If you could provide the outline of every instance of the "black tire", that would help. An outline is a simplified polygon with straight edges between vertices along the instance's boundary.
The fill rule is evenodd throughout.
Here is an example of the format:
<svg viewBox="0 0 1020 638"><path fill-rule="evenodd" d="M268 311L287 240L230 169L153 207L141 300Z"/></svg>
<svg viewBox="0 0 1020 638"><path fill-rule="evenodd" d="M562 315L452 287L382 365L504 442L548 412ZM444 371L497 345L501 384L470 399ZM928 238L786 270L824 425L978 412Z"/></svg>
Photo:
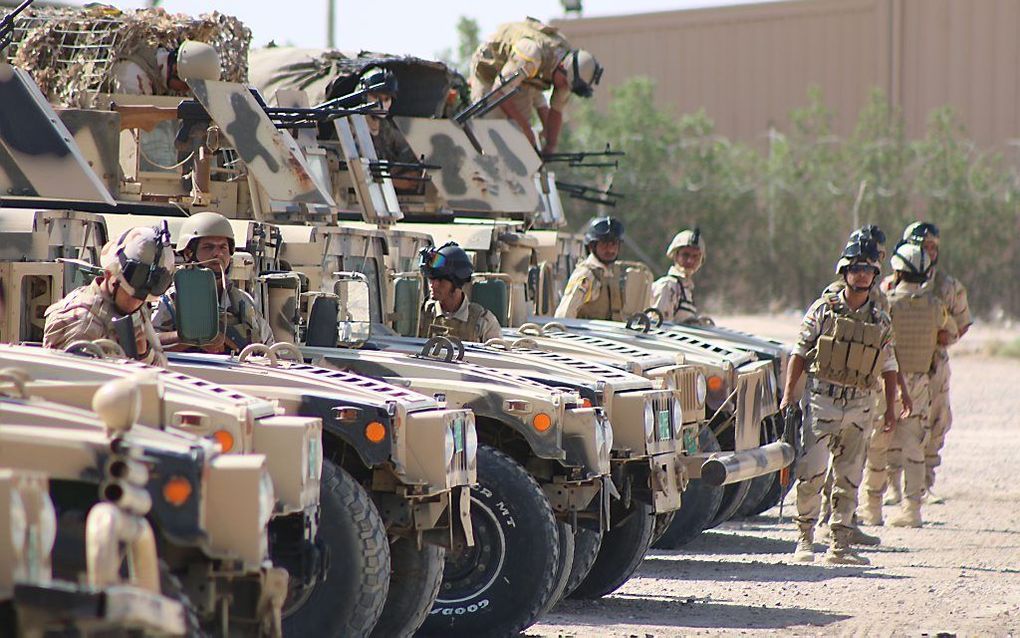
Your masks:
<svg viewBox="0 0 1020 638"><path fill-rule="evenodd" d="M775 478L769 490L752 513L752 515L759 515L776 506L783 500L792 488L795 481L792 478L785 487L781 485L777 472Z"/></svg>
<svg viewBox="0 0 1020 638"><path fill-rule="evenodd" d="M692 479L682 494L680 509L676 511L672 522L664 534L652 546L657 549L675 549L687 544L699 536L716 514L722 501L724 488L712 486L699 479ZM710 428L704 425L699 432L699 451L704 452L719 452L720 448L718 441Z"/></svg>
<svg viewBox="0 0 1020 638"><path fill-rule="evenodd" d="M678 510L674 510L670 512L655 514L655 519L652 538L652 546L654 546L663 536L669 528Z"/></svg>
<svg viewBox="0 0 1020 638"><path fill-rule="evenodd" d="M733 517L745 499L750 487L751 479L723 486L723 499L715 515L709 523L706 529L714 528ZM733 426L726 427L721 431L715 431L722 451L733 451L735 447L735 431Z"/></svg>
<svg viewBox="0 0 1020 638"><path fill-rule="evenodd" d="M570 598L587 599L599 598L616 590L628 580L640 564L648 550L651 542L655 519L650 506L644 503L633 501L629 510L621 512L622 516L614 518L618 521L603 536L601 546L595 561L585 578L571 594Z"/></svg>
<svg viewBox="0 0 1020 638"><path fill-rule="evenodd" d="M442 579L446 550L440 546L425 544L419 549L415 541L401 537L390 545L391 569L389 591L382 614L371 634L374 638L403 638L413 636L425 620L438 594Z"/></svg>
<svg viewBox="0 0 1020 638"><path fill-rule="evenodd" d="M580 526L575 533L574 542L574 553L571 571L568 577L562 598L568 598L587 576L598 555L602 541L603 532Z"/></svg>
<svg viewBox="0 0 1020 638"><path fill-rule="evenodd" d="M181 582L170 570L166 563L160 560L159 565L160 589L163 596L182 604L185 615L185 637L190 638L203 638L207 635L202 627L198 613L193 603L187 595Z"/></svg>
<svg viewBox="0 0 1020 638"><path fill-rule="evenodd" d="M559 538L559 559L556 574L556 582L551 597L540 615L546 614L562 599L571 573L574 558L575 544L575 535L571 526L563 522L558 522Z"/></svg>
<svg viewBox="0 0 1020 638"><path fill-rule="evenodd" d="M752 479L750 488L746 497L737 512L737 517L750 517L756 515L769 508L761 508L762 503L774 484L778 479L778 471ZM777 438L773 428L773 419L770 417L762 422L760 440L763 445L774 442Z"/></svg>
<svg viewBox="0 0 1020 638"><path fill-rule="evenodd" d="M501 451L482 444L478 450L478 484L472 487L471 515L475 542L474 547L448 552L440 593L420 631L424 636L515 636L534 623L548 603L556 586L559 561L559 541L556 521L551 507L541 488L522 466Z"/></svg>
<svg viewBox="0 0 1020 638"><path fill-rule="evenodd" d="M294 605L284 610L283 633L290 636L368 636L378 620L387 598L391 566L390 551L383 520L365 489L346 472L329 460L324 460L321 478L321 509L319 537L329 551L329 566L324 578Z"/></svg>

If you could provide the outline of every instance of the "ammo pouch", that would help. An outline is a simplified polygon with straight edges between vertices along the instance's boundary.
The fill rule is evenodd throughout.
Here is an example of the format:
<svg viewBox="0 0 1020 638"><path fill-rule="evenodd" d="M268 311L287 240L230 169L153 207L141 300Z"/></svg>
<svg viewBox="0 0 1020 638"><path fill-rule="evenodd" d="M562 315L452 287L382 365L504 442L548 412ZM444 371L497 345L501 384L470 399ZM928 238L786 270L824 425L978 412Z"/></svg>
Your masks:
<svg viewBox="0 0 1020 638"><path fill-rule="evenodd" d="M937 345L937 307L931 294L916 296L903 295L894 298L890 306L895 337L895 353L900 370L904 373L923 374L930 370Z"/></svg>
<svg viewBox="0 0 1020 638"><path fill-rule="evenodd" d="M862 389L868 389L874 386L881 364L880 349L883 329L880 324L866 322L845 317L837 317L831 333L818 338L815 349L814 374L816 378L830 383Z"/></svg>

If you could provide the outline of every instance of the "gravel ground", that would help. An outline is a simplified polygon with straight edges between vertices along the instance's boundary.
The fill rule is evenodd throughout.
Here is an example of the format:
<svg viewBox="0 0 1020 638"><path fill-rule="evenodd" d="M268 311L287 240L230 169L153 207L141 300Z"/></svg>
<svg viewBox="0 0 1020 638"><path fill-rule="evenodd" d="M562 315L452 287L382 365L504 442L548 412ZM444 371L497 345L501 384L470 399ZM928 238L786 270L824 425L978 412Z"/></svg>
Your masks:
<svg viewBox="0 0 1020 638"><path fill-rule="evenodd" d="M777 507L757 517L726 523L679 551L651 551L633 578L614 594L597 601L564 601L526 635L533 636L581 637L594 636L634 637L704 635L762 635L779 631L791 635L920 635L1001 636L1020 634L1020 485L1013 479L1020 453L1020 360L984 357L977 347L963 345L1001 336L1004 331L978 327L969 333L953 363L952 403L956 419L944 452L938 487L947 502L924 507L925 526L921 529L865 528L882 536L882 547L864 549L872 564L866 568L793 563L790 559L797 531L789 518L794 511L792 496L787 499L782 522ZM797 318L734 317L721 324L788 339L796 332Z"/></svg>

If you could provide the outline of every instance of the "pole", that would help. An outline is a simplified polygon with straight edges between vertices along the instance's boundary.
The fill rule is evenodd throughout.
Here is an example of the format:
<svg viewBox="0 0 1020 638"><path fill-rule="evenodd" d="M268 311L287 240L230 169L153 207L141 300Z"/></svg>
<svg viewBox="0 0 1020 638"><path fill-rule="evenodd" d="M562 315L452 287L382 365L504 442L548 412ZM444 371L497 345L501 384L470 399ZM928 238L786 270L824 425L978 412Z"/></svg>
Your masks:
<svg viewBox="0 0 1020 638"><path fill-rule="evenodd" d="M327 0L327 48L335 48L335 38L336 0Z"/></svg>

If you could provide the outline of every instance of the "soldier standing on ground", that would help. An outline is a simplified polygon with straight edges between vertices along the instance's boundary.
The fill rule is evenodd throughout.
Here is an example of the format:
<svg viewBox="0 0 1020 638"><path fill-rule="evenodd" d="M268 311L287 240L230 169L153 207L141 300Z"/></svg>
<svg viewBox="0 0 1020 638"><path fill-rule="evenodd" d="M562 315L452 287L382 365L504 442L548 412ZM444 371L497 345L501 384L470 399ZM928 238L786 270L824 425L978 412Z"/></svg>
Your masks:
<svg viewBox="0 0 1020 638"><path fill-rule="evenodd" d="M203 212L192 215L182 226L176 248L186 262L199 263L211 268L215 272L221 319L221 330L213 342L198 349L215 354L238 352L250 343L274 344L272 328L258 310L252 297L227 279L235 247L233 231L227 218L217 213ZM175 351L190 350L195 347L179 342L176 318L176 289L172 287L159 298L159 303L153 315L153 323L164 347Z"/></svg>
<svg viewBox="0 0 1020 638"><path fill-rule="evenodd" d="M796 485L799 537L793 559L806 562L814 561L813 544L814 528L820 513L821 493L827 468L831 465L834 473L832 494L831 539L826 561L835 564L869 564L868 560L852 550L853 517L863 470L863 451L874 408L874 392L881 376L888 405L884 415L884 426L890 429L895 426L896 367L890 320L868 297L880 271L878 247L873 240L862 240L846 244L836 269L847 285L838 293L825 293L808 309L802 324L800 336L788 368L781 409L790 406L799 377L810 365L810 424L805 430L805 454L798 466Z"/></svg>
<svg viewBox="0 0 1020 638"><path fill-rule="evenodd" d="M520 22L502 24L489 40L481 44L472 56L469 83L472 101L476 102L497 87L507 92L519 86L520 90L489 113L510 119L526 134L533 147L547 153L555 152L562 123L563 113L572 93L587 98L592 95L594 86L599 83L603 69L591 53L580 49L574 49L558 30L533 18ZM544 143L540 148L537 137L531 127L533 112L542 124ZM552 88L551 100L547 101L543 93ZM506 81L518 71L522 74L512 81Z"/></svg>
<svg viewBox="0 0 1020 638"><path fill-rule="evenodd" d="M899 421L894 431L883 433L892 438L887 453L901 457L904 480L901 515L891 521L892 526L917 527L922 526L921 503L925 485L925 461L924 446L930 434L929 413L930 403L929 378L938 342L954 337L955 328L944 303L935 295L928 277L933 263L920 246L901 242L892 256L893 276L888 292L891 315L896 337L895 349L898 366L905 377L909 393L913 401L913 412ZM861 519L872 524L881 524L882 497L887 479L884 462L886 455L870 453L864 479L866 499L861 508Z"/></svg>
<svg viewBox="0 0 1020 638"><path fill-rule="evenodd" d="M386 116L370 115L366 117L377 159L385 161L410 164L418 163L418 159L403 135L397 128L388 114L399 92L399 86L396 76L392 71L379 67L369 67L362 71L358 89L363 90L375 87L365 95L365 103L375 104L378 109L387 112ZM390 171L394 188L401 193L413 193L418 191L421 184L418 180L407 178L420 176L420 171L406 168L396 168Z"/></svg>
<svg viewBox="0 0 1020 638"><path fill-rule="evenodd" d="M45 347L61 349L79 340L109 339L119 342L126 352L135 351L137 360L165 368L167 361L151 321L147 302L153 301L166 291L171 282L174 265L173 253L169 245L169 234L165 228L133 227L103 247L99 258L103 273L90 284L74 290L46 310L43 343ZM131 322L135 338L135 344L123 344L118 337L114 320L126 320Z"/></svg>
<svg viewBox="0 0 1020 638"><path fill-rule="evenodd" d="M558 318L598 319L619 321L623 319L622 313L623 303L619 274L615 266L624 233L624 227L621 221L612 217L599 217L591 220L584 237L588 256L578 264L567 282L563 296L554 314Z"/></svg>
<svg viewBox="0 0 1020 638"><path fill-rule="evenodd" d="M931 277L934 294L940 298L946 307L956 327L955 333L940 336L930 377L931 398L930 417L930 436L925 447L926 498L929 503L939 503L943 501L933 491L936 469L941 463L941 451L952 423L952 415L950 403L950 372L948 348L964 336L973 322L970 314L966 289L961 282L938 268L940 235L937 225L927 222L914 222L905 229L903 240L920 245L931 259L932 265Z"/></svg>
<svg viewBox="0 0 1020 638"><path fill-rule="evenodd" d="M696 228L692 230L684 230L676 234L669 246L666 254L673 262L666 275L653 282L651 305L659 310L665 322L677 323L710 324L712 320L699 314L694 298L694 275L704 263L706 247L700 229Z"/></svg>
<svg viewBox="0 0 1020 638"><path fill-rule="evenodd" d="M454 242L450 242L438 248L430 247L422 250L420 257L421 267L430 287L431 299L427 301L423 309L419 334L430 337L439 335L452 336L467 342L484 342L501 336L501 327L494 314L479 304L469 300L462 287L471 281L473 266L467 253Z"/></svg>

